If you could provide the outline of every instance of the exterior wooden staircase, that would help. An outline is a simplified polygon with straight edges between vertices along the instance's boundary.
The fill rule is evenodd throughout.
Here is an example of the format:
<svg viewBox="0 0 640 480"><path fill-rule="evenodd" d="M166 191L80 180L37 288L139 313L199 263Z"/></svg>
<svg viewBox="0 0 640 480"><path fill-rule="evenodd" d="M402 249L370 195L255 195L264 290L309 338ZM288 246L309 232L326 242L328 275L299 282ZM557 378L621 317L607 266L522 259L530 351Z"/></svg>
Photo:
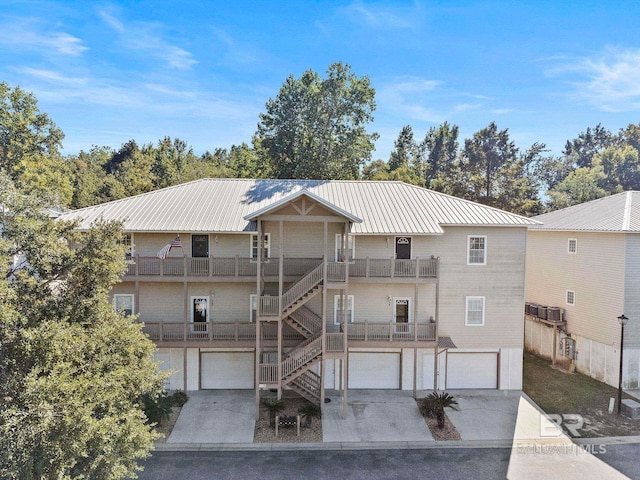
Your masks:
<svg viewBox="0 0 640 480"><path fill-rule="evenodd" d="M321 264L314 268L285 292L282 297L282 317L287 324L307 338L303 342L283 356L281 368L282 374L282 384L312 402L319 403L321 395L321 377L310 369L322 360L322 318L306 306L307 302L321 292L323 287L323 265Z"/></svg>

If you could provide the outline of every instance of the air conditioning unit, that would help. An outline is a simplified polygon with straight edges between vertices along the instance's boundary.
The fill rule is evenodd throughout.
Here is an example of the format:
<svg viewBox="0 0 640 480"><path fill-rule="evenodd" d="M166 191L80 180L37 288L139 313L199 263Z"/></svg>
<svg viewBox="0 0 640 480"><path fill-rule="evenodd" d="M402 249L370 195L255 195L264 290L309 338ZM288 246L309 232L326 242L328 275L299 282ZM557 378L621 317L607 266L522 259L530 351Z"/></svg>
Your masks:
<svg viewBox="0 0 640 480"><path fill-rule="evenodd" d="M547 320L555 322L561 322L562 320L562 312L561 308L557 307L548 307L547 310Z"/></svg>

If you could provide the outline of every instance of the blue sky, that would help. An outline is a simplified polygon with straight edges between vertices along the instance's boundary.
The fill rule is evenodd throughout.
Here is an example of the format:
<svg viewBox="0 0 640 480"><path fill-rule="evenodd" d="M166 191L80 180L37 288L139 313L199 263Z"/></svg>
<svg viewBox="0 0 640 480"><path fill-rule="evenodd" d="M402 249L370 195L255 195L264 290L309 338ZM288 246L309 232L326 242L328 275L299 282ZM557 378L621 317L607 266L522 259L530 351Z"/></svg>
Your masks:
<svg viewBox="0 0 640 480"><path fill-rule="evenodd" d="M76 153L95 144L116 147L133 138L141 145L170 135L187 141L197 153L251 140L261 111L289 74L299 75L308 68L322 72L334 61L348 62L356 74L369 76L376 91L377 109L370 130L380 133L373 158L387 158L400 129L409 124L420 139L429 127L446 121L459 125L463 139L494 121L511 132L511 137L522 150L539 140L559 155L566 140L600 122L612 131L640 121L640 2L544 1L497 2L471 1L374 2L358 1L119 1L0 1L0 80L36 93L40 107L65 131L64 153Z"/></svg>

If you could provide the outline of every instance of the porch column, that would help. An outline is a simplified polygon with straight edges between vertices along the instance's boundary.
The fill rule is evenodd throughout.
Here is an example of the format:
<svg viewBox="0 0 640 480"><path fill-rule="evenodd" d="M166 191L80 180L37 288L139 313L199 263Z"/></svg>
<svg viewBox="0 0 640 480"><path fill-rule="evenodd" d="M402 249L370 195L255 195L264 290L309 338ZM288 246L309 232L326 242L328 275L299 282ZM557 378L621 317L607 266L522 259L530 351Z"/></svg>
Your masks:
<svg viewBox="0 0 640 480"><path fill-rule="evenodd" d="M186 394L187 390L187 349L185 346L183 349L183 390Z"/></svg>
<svg viewBox="0 0 640 480"><path fill-rule="evenodd" d="M417 397L417 361L418 357L417 352L417 347L416 347L412 350L414 351L413 368L413 396L415 400Z"/></svg>
<svg viewBox="0 0 640 480"><path fill-rule="evenodd" d="M261 220L257 220L257 238L258 248L256 262L256 293L257 297L256 316L256 341L255 364L255 404L256 420L259 420L260 394L260 379L261 347L261 330L260 326L261 304L261 260L262 250L261 246L262 228Z"/></svg>
<svg viewBox="0 0 640 480"><path fill-rule="evenodd" d="M345 222L344 225L342 247L342 258L345 263L345 288L341 289L341 309L342 323L344 331L344 341L346 347L348 340L348 323L347 312L348 292L347 287L348 283L348 260L345 255L348 238L349 222ZM345 381L343 395L343 419L347 419L348 409L348 347L345 350Z"/></svg>
<svg viewBox="0 0 640 480"><path fill-rule="evenodd" d="M283 222L281 219L279 222L279 295L278 303L279 307L277 348L278 352L278 375L277 398L281 400L282 394L282 368L283 332L282 333L283 325L283 306L282 302L283 290L284 262L283 241Z"/></svg>
<svg viewBox="0 0 640 480"><path fill-rule="evenodd" d="M437 391L439 385L437 371L438 373L438 339L439 317L439 278L436 282L435 289L435 338L434 359L434 391Z"/></svg>
<svg viewBox="0 0 640 480"><path fill-rule="evenodd" d="M343 394L343 419L347 419L348 407L348 367L349 359L348 348L344 358L343 364L344 372L343 379L344 377Z"/></svg>
<svg viewBox="0 0 640 480"><path fill-rule="evenodd" d="M187 337L188 323L190 319L189 310L188 286L188 281L183 281L183 299L184 303L183 318L183 340L186 341Z"/></svg>
<svg viewBox="0 0 640 480"><path fill-rule="evenodd" d="M135 290L133 291L135 292L134 297L134 314L138 314L140 313L140 309L139 305L140 303L139 298L140 300L139 289L139 281L136 280L134 286Z"/></svg>
<svg viewBox="0 0 640 480"><path fill-rule="evenodd" d="M322 351L320 396L321 408L324 409L325 395L325 375L326 353L326 337L327 333L326 316L327 288L326 289L327 257L327 252L328 244L327 240L328 234L328 223L325 219L323 223L323 278L322 295L321 308L322 330Z"/></svg>

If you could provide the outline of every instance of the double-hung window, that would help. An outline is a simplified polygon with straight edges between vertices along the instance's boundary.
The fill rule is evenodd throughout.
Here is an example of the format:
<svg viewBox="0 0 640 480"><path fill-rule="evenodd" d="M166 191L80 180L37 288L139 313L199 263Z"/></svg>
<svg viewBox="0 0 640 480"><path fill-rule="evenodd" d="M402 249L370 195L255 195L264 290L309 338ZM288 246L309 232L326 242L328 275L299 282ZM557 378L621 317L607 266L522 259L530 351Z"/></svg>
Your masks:
<svg viewBox="0 0 640 480"><path fill-rule="evenodd" d="M253 233L255 234L251 234L250 253L250 258L255 261L258 257L259 244L258 243L258 233ZM270 256L270 233L262 233L263 241L263 259L268 259Z"/></svg>
<svg viewBox="0 0 640 480"><path fill-rule="evenodd" d="M569 238L568 240L568 244L567 249L569 254L577 254L577 245L578 241L577 238Z"/></svg>
<svg viewBox="0 0 640 480"><path fill-rule="evenodd" d="M481 296L466 296L466 306L465 325L470 326L483 326L485 321L485 297Z"/></svg>
<svg viewBox="0 0 640 480"><path fill-rule="evenodd" d="M342 316L341 295L334 295L334 324L338 325L342 324ZM347 295L347 309L346 313L348 322L353 324L354 318L354 295Z"/></svg>
<svg viewBox="0 0 640 480"><path fill-rule="evenodd" d="M125 257L130 260L134 255L134 238L133 233L124 233L119 243L125 247Z"/></svg>
<svg viewBox="0 0 640 480"><path fill-rule="evenodd" d="M486 258L487 236L468 236L468 256L467 265L486 265Z"/></svg>
<svg viewBox="0 0 640 480"><path fill-rule="evenodd" d="M117 312L121 312L128 316L133 315L134 311L134 294L115 294L113 298L114 308Z"/></svg>
<svg viewBox="0 0 640 480"><path fill-rule="evenodd" d="M351 263L355 262L354 261L355 251L355 239L353 235L348 235L348 239L346 244L345 253L344 257ZM342 254L342 244L343 234L336 234L335 239L335 245L336 249L335 253L335 257L337 261L343 261Z"/></svg>

